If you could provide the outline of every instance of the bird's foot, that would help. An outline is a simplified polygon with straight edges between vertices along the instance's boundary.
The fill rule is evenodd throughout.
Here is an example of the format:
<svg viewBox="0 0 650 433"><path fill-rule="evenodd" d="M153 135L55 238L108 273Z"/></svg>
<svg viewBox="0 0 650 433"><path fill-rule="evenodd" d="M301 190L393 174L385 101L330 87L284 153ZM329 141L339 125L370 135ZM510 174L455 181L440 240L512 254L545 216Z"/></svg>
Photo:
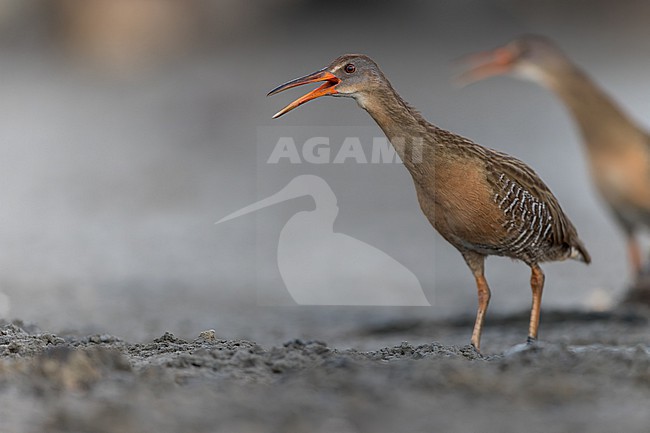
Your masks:
<svg viewBox="0 0 650 433"><path fill-rule="evenodd" d="M528 336L525 343L519 343L503 352L506 357L522 353L533 352L540 349L540 344L536 337Z"/></svg>
<svg viewBox="0 0 650 433"><path fill-rule="evenodd" d="M650 276L638 275L636 281L631 286L625 294L621 302L621 304L628 306L650 307Z"/></svg>
<svg viewBox="0 0 650 433"><path fill-rule="evenodd" d="M641 280L641 281L650 279L650 261L647 261L641 265L638 269L636 274L637 280Z"/></svg>
<svg viewBox="0 0 650 433"><path fill-rule="evenodd" d="M486 358L481 352L474 344L470 344L459 349L461 353L465 358L470 359L484 359Z"/></svg>

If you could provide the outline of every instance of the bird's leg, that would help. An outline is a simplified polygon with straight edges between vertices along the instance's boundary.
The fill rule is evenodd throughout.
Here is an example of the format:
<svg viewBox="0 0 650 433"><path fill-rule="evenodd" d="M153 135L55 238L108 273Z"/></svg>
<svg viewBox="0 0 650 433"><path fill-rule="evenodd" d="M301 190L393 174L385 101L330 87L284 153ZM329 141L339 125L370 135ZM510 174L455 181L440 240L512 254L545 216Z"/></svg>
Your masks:
<svg viewBox="0 0 650 433"><path fill-rule="evenodd" d="M531 280L530 280L532 292L532 304L529 327L528 342L531 343L537 340L538 331L540 316L541 301L545 277L543 272L538 265L533 265L531 268Z"/></svg>
<svg viewBox="0 0 650 433"><path fill-rule="evenodd" d="M475 347L477 351L480 351L480 342L483 324L491 295L489 287L483 273L475 275L478 293L478 307L476 319L471 338L471 344Z"/></svg>
<svg viewBox="0 0 650 433"><path fill-rule="evenodd" d="M634 235L630 233L627 237L627 244L628 256L631 264L634 277L637 278L640 276L642 269L642 257L640 245Z"/></svg>
<svg viewBox="0 0 650 433"><path fill-rule="evenodd" d="M491 294L487 281L484 276L484 264L485 256L472 252L468 252L463 254L463 255L475 278L478 292L478 307L476 319L471 339L471 343L477 351L480 351L480 342L482 329Z"/></svg>

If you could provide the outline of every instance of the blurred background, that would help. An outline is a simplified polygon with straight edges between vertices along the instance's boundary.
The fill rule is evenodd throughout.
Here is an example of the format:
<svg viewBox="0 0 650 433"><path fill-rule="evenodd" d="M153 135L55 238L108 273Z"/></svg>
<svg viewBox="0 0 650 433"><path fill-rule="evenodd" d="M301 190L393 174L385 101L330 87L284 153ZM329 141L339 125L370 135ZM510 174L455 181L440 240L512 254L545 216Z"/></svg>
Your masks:
<svg viewBox="0 0 650 433"><path fill-rule="evenodd" d="M286 302L279 306L262 305L258 298L260 284L281 288L275 256L259 253L255 222L263 220L270 236L277 236L291 215L314 206L308 198L297 199L225 225L214 225L219 218L279 190L294 174L268 186L260 174L258 129L269 126L358 126L378 128L352 100L322 99L273 122L272 115L301 92L266 99L265 94L279 83L320 68L342 53L360 52L373 56L401 95L419 109L430 122L519 157L535 168L561 201L594 257L590 268L574 262L548 265L544 308L605 308L622 294L629 279L623 240L590 184L578 136L563 106L548 92L534 85L502 77L458 90L451 83L453 62L465 53L495 47L522 33L541 33L553 39L643 125L650 128L650 96L647 85L650 68L650 3L643 1L572 0L536 2L521 0L402 1L325 1L271 0L256 3L228 0L2 0L0 10L0 316L34 322L46 330L113 333L133 341L170 331L188 339L212 327L219 336L253 338L267 344L291 337L327 338L334 330L395 317L445 317L475 314L476 297L473 279L459 254L436 234L420 212L409 175L404 168L347 165L328 178L327 167L319 170L337 195L340 210L335 229L371 243L405 264L416 274L432 307L409 308L303 307ZM527 310L530 302L529 269L522 264L492 257L486 271L494 293L490 312Z"/></svg>

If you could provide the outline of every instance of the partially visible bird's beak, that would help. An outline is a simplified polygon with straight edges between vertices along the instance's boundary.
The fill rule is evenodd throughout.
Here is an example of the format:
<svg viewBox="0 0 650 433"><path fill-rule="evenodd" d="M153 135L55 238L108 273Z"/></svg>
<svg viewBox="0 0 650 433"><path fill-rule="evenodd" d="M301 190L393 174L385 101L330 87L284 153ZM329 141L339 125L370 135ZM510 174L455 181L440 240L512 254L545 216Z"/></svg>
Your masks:
<svg viewBox="0 0 650 433"><path fill-rule="evenodd" d="M291 88L306 84L317 82L325 82L321 86L297 99L275 114L272 118L277 118L310 100L315 99L322 96L336 94L335 86L340 83L340 79L325 69L323 69L313 73L293 80L279 86L269 92L267 96L270 96Z"/></svg>
<svg viewBox="0 0 650 433"><path fill-rule="evenodd" d="M504 74L511 71L517 57L513 50L505 47L501 47L494 50L472 54L460 59L458 66L465 71L456 75L454 80L457 85L464 86L479 81L492 76Z"/></svg>
<svg viewBox="0 0 650 433"><path fill-rule="evenodd" d="M219 224L231 220L267 207L305 195L310 195L309 191L299 188L298 189L290 187L293 183L291 182L278 192L266 198L260 200L228 215L222 218L214 224Z"/></svg>

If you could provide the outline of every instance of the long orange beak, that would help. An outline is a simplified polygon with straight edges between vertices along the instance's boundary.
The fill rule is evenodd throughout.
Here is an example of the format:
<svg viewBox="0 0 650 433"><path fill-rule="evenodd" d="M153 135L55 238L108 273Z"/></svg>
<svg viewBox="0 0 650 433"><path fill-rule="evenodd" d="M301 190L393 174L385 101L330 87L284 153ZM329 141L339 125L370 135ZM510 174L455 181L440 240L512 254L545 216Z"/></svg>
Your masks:
<svg viewBox="0 0 650 433"><path fill-rule="evenodd" d="M504 74L510 72L516 60L516 54L509 48L503 47L490 51L472 54L462 58L459 62L459 66L465 69L463 73L458 74L454 80L458 85L463 86L479 81L492 76Z"/></svg>
<svg viewBox="0 0 650 433"><path fill-rule="evenodd" d="M313 99L327 95L332 95L337 93L335 86L340 83L340 79L325 69L313 73L293 80L279 86L269 92L267 96L270 96L291 88L306 84L317 82L324 82L321 86L297 99L278 112L273 117L274 119L279 117L299 106Z"/></svg>

